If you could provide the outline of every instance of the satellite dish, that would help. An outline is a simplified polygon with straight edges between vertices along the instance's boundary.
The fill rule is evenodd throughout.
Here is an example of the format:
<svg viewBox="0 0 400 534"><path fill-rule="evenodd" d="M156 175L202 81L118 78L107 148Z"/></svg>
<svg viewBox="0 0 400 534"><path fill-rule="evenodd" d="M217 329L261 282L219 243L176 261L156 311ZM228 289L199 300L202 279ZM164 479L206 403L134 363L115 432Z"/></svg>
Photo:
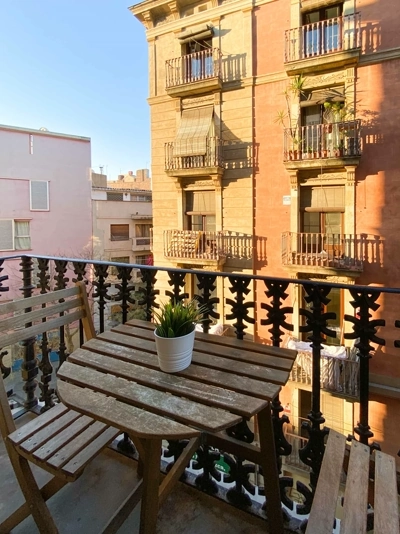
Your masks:
<svg viewBox="0 0 400 534"><path fill-rule="evenodd" d="M40 127L39 130L42 131L47 131L45 132L49 131L46 127Z"/></svg>

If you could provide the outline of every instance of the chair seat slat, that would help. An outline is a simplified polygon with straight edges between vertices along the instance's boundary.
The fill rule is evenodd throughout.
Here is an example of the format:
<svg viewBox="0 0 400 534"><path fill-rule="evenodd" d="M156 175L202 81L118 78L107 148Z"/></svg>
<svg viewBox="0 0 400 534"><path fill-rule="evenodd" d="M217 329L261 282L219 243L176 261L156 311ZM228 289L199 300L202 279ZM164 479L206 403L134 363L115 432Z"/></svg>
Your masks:
<svg viewBox="0 0 400 534"><path fill-rule="evenodd" d="M79 413L72 410L69 410L59 418L49 424L31 436L26 440L19 444L21 450L31 453L40 447L50 439L54 437L80 417Z"/></svg>
<svg viewBox="0 0 400 534"><path fill-rule="evenodd" d="M72 424L70 424L60 432L53 437L49 439L40 447L34 451L33 456L38 460L44 461L52 456L62 447L74 438L81 432L87 428L93 421L89 416L81 416L75 420Z"/></svg>

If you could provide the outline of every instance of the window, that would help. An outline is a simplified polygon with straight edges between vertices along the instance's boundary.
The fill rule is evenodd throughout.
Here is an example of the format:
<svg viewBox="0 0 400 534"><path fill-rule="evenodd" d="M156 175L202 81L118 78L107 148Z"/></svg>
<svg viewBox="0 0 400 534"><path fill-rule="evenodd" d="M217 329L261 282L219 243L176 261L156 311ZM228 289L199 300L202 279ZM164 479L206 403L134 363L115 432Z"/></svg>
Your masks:
<svg viewBox="0 0 400 534"><path fill-rule="evenodd" d="M325 53L337 51L342 49L342 21L341 17L342 13L342 3L335 6L326 7L303 14L304 55L306 57L318 56Z"/></svg>
<svg viewBox="0 0 400 534"><path fill-rule="evenodd" d="M151 202L151 199L152 201L150 194L149 196L141 195L137 195L135 196L131 195L131 201L142 202Z"/></svg>
<svg viewBox="0 0 400 534"><path fill-rule="evenodd" d="M30 211L49 211L49 182L45 181L30 181Z"/></svg>
<svg viewBox="0 0 400 534"><path fill-rule="evenodd" d="M110 261L120 263L128 263L130 262L130 258L128 257L114 257L116 258L111 258ZM116 266L110 266L109 270L109 274L113 276L117 276L118 274L118 270Z"/></svg>
<svg viewBox="0 0 400 534"><path fill-rule="evenodd" d="M216 228L215 207L215 191L186 191L186 205L187 225L189 230L215 232Z"/></svg>
<svg viewBox="0 0 400 534"><path fill-rule="evenodd" d="M150 265L149 260L149 255L145 254L147 255L137 255L135 259L135 263L141 265Z"/></svg>
<svg viewBox="0 0 400 534"><path fill-rule="evenodd" d="M110 201L123 201L123 193L121 192L107 192L107 200Z"/></svg>
<svg viewBox="0 0 400 534"><path fill-rule="evenodd" d="M26 220L20 220L4 219L0 221L0 251L23 250L27 250L31 249L30 228L30 221Z"/></svg>
<svg viewBox="0 0 400 534"><path fill-rule="evenodd" d="M136 245L149 245L150 243L150 224L136 224L135 227Z"/></svg>
<svg viewBox="0 0 400 534"><path fill-rule="evenodd" d="M110 237L111 241L124 241L129 240L129 224L112 224L114 225L110 225Z"/></svg>
<svg viewBox="0 0 400 534"><path fill-rule="evenodd" d="M33 139L34 141L33 135L29 135L29 154L33 155Z"/></svg>

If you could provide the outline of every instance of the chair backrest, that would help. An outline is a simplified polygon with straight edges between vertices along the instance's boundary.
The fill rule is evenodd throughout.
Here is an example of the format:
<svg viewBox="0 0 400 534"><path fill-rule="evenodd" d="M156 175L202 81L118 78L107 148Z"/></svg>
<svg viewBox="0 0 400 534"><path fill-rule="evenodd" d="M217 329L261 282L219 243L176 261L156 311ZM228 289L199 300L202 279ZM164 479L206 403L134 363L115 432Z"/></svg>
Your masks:
<svg viewBox="0 0 400 534"><path fill-rule="evenodd" d="M4 348L19 342L76 321L82 320L86 340L96 337L84 282L78 282L74 287L58 291L51 292L9 302L0 305L0 349ZM3 438L15 430L15 426L9 405L2 375L0 373L0 428Z"/></svg>

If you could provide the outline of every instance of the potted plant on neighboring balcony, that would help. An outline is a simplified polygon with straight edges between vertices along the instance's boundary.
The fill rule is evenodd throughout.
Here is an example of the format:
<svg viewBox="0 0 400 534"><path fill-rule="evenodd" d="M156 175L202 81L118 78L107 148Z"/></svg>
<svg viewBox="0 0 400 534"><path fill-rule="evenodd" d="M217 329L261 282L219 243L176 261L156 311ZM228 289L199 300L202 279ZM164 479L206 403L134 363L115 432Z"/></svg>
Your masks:
<svg viewBox="0 0 400 534"><path fill-rule="evenodd" d="M153 312L156 328L154 332L157 352L161 370L172 373L181 371L189 366L191 362L195 335L195 325L202 322L205 318L204 316L208 309L206 305L199 305L197 299L193 299L185 304L181 301L175 301L162 304L159 309L153 308Z"/></svg>
<svg viewBox="0 0 400 534"><path fill-rule="evenodd" d="M274 122L283 126L285 134L288 158L291 159L301 159L301 155L299 155L299 149L301 141L298 134L301 132L300 117L301 109L299 105L299 99L303 92L303 88L305 81L305 77L300 75L293 78L282 95L285 97L286 109L278 110ZM298 106L296 112L292 111L294 105Z"/></svg>

